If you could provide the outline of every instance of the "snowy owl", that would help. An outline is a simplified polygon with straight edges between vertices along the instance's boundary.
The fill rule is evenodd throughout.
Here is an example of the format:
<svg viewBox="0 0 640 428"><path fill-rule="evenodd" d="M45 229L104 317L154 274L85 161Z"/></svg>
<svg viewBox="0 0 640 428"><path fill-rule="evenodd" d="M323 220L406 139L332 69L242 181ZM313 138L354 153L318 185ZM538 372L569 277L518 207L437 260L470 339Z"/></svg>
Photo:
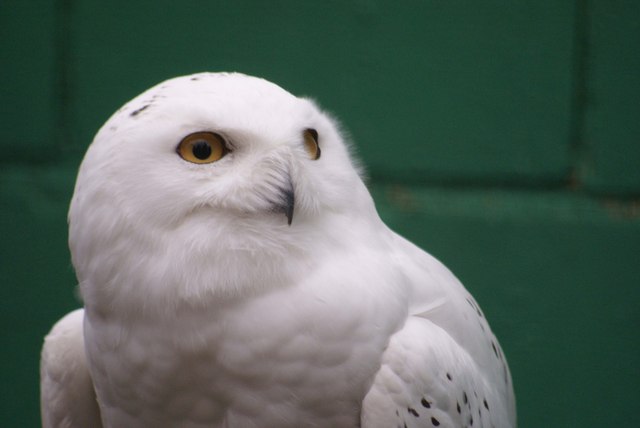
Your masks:
<svg viewBox="0 0 640 428"><path fill-rule="evenodd" d="M61 319L45 339L41 363L41 408L44 427L365 427L515 427L516 419L513 387L505 357L480 308L456 277L436 259L384 226L335 121L309 99L295 97L270 81L235 73L202 73L168 80L139 95L115 113L99 131L81 163L69 213L69 244L84 306Z"/></svg>

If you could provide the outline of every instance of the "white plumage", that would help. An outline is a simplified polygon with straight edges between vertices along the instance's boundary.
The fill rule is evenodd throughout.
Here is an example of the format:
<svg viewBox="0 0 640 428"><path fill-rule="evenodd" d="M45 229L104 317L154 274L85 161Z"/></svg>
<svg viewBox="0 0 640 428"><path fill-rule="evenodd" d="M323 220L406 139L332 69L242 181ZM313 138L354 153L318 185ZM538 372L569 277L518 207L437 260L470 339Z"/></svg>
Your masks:
<svg viewBox="0 0 640 428"><path fill-rule="evenodd" d="M239 74L205 73L171 79L141 94L113 115L97 134L81 165L69 214L69 244L85 307L60 320L45 340L41 366L41 404L44 427L81 427L102 425L106 427L515 427L516 421L514 396L506 360L479 307L457 279L440 262L387 228L381 221L333 120L307 99L298 98L264 80Z"/></svg>

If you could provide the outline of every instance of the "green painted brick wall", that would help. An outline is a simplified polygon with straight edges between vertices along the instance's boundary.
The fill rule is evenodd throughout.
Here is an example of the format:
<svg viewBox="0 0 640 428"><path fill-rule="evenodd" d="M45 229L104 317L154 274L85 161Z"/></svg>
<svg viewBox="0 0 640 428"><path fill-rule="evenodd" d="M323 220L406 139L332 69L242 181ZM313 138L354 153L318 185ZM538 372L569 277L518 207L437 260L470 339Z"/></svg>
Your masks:
<svg viewBox="0 0 640 428"><path fill-rule="evenodd" d="M0 326L1 332L0 427L38 426L38 358L43 336L59 316L79 305L66 242L66 212L79 162L94 133L116 108L149 86L169 77L205 70L235 70L266 77L297 94L312 96L341 120L368 171L370 186L382 217L393 228L444 261L477 297L501 340L513 371L521 427L640 426L640 416L634 407L640 396L640 169L640 8L635 1L404 1L241 1L233 2L191 1L5 0L0 3L0 273Z"/></svg>

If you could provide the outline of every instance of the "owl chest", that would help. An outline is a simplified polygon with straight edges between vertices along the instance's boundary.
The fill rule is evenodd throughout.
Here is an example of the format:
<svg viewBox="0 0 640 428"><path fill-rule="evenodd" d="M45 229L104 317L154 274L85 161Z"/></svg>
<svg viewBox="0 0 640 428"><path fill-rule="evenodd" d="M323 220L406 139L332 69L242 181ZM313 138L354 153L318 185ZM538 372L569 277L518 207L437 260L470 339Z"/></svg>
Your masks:
<svg viewBox="0 0 640 428"><path fill-rule="evenodd" d="M371 335L366 314L356 309L323 304L321 310L303 306L302 301L275 308L269 304L255 304L219 315L191 315L158 325L134 326L118 336L96 335L94 345L88 346L98 398L112 426L230 426L251 426L251 421L260 420L267 426L304 426L311 423L321 426L354 426L358 425L360 404L377 369L386 340L379 335ZM118 330L115 326L98 329L103 332Z"/></svg>

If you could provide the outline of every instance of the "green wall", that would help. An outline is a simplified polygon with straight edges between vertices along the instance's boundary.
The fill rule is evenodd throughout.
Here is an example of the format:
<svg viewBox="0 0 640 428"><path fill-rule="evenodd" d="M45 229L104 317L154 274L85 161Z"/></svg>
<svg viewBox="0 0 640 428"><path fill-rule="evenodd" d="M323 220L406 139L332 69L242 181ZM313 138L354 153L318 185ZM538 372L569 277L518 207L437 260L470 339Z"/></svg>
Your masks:
<svg viewBox="0 0 640 428"><path fill-rule="evenodd" d="M66 212L79 162L94 133L115 109L147 87L172 76L206 70L235 70L268 78L296 94L312 96L343 121L370 176L370 185L383 218L390 226L444 261L477 297L502 342L513 372L521 427L640 426L640 413L634 408L640 394L640 4L634 0L525 1L238 1L234 2L194 1L3 0L0 4L0 287L1 329L0 426L9 427L38 426L38 360L42 338L56 319L79 304L66 241Z"/></svg>

